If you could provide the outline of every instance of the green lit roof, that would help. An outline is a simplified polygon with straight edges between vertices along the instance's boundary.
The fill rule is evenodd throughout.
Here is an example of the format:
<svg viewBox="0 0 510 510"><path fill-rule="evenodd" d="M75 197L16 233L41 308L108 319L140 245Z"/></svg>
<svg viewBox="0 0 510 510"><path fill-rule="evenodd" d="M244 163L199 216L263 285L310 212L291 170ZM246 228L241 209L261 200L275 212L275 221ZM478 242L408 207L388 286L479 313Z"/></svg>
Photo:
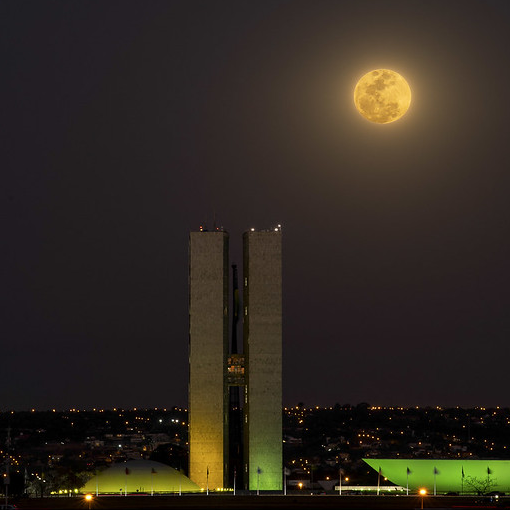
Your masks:
<svg viewBox="0 0 510 510"><path fill-rule="evenodd" d="M124 493L148 493L191 492L199 492L200 488L187 477L178 471L162 463L145 460L135 460L115 464L94 476L79 490L83 493L115 494Z"/></svg>
<svg viewBox="0 0 510 510"><path fill-rule="evenodd" d="M457 492L462 493L477 493L476 486L489 488L483 492L497 491L510 493L510 460L449 459L388 459L371 458L363 460L376 471L381 470L381 474L393 483L405 487L408 481L410 490L415 491L420 488L425 488L429 493L433 491L435 481L437 493Z"/></svg>

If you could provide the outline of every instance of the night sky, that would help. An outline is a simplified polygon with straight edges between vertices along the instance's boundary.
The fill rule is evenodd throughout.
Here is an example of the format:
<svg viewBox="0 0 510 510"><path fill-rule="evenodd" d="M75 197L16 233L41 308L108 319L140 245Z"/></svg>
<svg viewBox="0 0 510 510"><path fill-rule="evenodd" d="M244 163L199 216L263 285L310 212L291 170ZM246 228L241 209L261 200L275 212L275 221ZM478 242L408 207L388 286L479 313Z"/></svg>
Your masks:
<svg viewBox="0 0 510 510"><path fill-rule="evenodd" d="M223 226L231 235L231 261L241 264L242 231L282 224L284 285L284 404L328 405L367 402L373 405L509 406L508 373L510 358L510 1L359 1L81 1L5 1L0 2L1 255L1 371L0 410L133 407L168 407L187 404L188 352L188 233L203 224ZM358 114L352 100L354 85L363 74L375 68L391 68L405 76L413 92L411 108L401 120L384 126L371 123Z"/></svg>

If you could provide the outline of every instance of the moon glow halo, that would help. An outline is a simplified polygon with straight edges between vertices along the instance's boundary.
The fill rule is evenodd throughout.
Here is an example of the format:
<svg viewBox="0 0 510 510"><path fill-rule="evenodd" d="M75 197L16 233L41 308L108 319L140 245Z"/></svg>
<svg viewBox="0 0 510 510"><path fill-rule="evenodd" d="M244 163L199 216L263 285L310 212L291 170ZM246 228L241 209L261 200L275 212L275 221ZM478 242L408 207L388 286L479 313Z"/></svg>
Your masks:
<svg viewBox="0 0 510 510"><path fill-rule="evenodd" d="M411 103L411 90L407 82L401 75L391 70L385 69L378 69L369 72L360 78L354 90L354 102L357 109L361 115L370 121L381 124L385 124L396 121L406 113Z"/></svg>

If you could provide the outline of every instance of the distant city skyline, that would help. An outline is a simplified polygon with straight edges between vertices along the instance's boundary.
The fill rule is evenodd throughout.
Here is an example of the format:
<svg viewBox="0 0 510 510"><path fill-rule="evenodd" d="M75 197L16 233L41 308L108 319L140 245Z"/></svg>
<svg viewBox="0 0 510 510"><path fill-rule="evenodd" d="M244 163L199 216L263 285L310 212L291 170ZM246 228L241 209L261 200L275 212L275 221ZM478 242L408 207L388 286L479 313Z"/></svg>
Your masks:
<svg viewBox="0 0 510 510"><path fill-rule="evenodd" d="M265 2L128 0L95 3L4 0L0 5L2 77L0 88L2 107L0 164L4 177L0 202L3 234L1 328L2 377L0 410L186 406L188 390L188 233L203 224L223 226L231 235L231 263L242 263L241 234L248 228L264 229L281 222L283 252L283 404L327 405L366 402L376 406L508 406L507 361L510 351L510 238L508 234L510 177L508 82L510 78L510 4L503 0L356 1L269 0ZM357 80L372 69L391 69L405 77L413 94L410 108L399 121L380 126L364 119L355 109L353 93Z"/></svg>
<svg viewBox="0 0 510 510"><path fill-rule="evenodd" d="M287 471L286 483L289 489L310 488L312 484L318 491L331 490L341 468L344 486L375 486L380 467L384 477L404 487L409 483L410 492L416 492L417 482L431 493L435 484L439 492L471 492L486 481L489 468L493 489L508 493L506 483L510 452L506 430L510 421L510 409L427 409L377 408L360 405L354 407L314 408L294 407L283 411L283 466ZM49 493L57 488L70 469L81 478L87 471L91 477L112 463L124 471L126 461L135 458L151 470L150 461L162 462L177 470L187 472L187 454L189 414L176 408L164 410L128 410L85 412L17 412L0 414L0 426L5 438L10 430L11 444L11 494L22 494L27 485L30 493ZM94 480L88 482L95 490L111 492L102 480L98 488ZM36 475L43 469L49 483L41 484ZM333 483L314 485L328 480ZM28 485L26 477L25 467L28 471ZM176 483L172 490L179 490Z"/></svg>

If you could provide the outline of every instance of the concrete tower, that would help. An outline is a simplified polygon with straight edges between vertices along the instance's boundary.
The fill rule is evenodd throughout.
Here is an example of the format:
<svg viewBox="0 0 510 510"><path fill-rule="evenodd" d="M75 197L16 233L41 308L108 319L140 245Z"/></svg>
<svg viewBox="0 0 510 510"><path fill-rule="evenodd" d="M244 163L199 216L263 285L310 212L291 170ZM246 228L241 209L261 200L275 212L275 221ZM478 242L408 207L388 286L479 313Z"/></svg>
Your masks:
<svg viewBox="0 0 510 510"><path fill-rule="evenodd" d="M190 233L189 260L189 378L189 477L203 489L213 489L226 487L228 448L226 365L229 339L228 334L228 233L220 231L213 232L194 232Z"/></svg>
<svg viewBox="0 0 510 510"><path fill-rule="evenodd" d="M281 231L279 227L270 231L249 231L243 237L243 303L241 316L243 321L243 354L238 354L235 346L229 354L228 301L229 287L228 234L222 231L203 231L190 233L189 279L190 293L189 314L190 333L189 430L190 456L189 476L199 487L212 489L227 487L237 468L237 476L244 467L244 488L276 491L282 489L282 294ZM243 446L230 452L231 472L229 477L229 415L232 420L232 434L239 434L239 426L229 403L229 395L236 386L244 390Z"/></svg>
<svg viewBox="0 0 510 510"><path fill-rule="evenodd" d="M243 237L244 269L243 303L244 307L243 330L246 370L244 440L246 470L249 490L282 490L282 263L281 229L270 231L254 231L246 232Z"/></svg>

